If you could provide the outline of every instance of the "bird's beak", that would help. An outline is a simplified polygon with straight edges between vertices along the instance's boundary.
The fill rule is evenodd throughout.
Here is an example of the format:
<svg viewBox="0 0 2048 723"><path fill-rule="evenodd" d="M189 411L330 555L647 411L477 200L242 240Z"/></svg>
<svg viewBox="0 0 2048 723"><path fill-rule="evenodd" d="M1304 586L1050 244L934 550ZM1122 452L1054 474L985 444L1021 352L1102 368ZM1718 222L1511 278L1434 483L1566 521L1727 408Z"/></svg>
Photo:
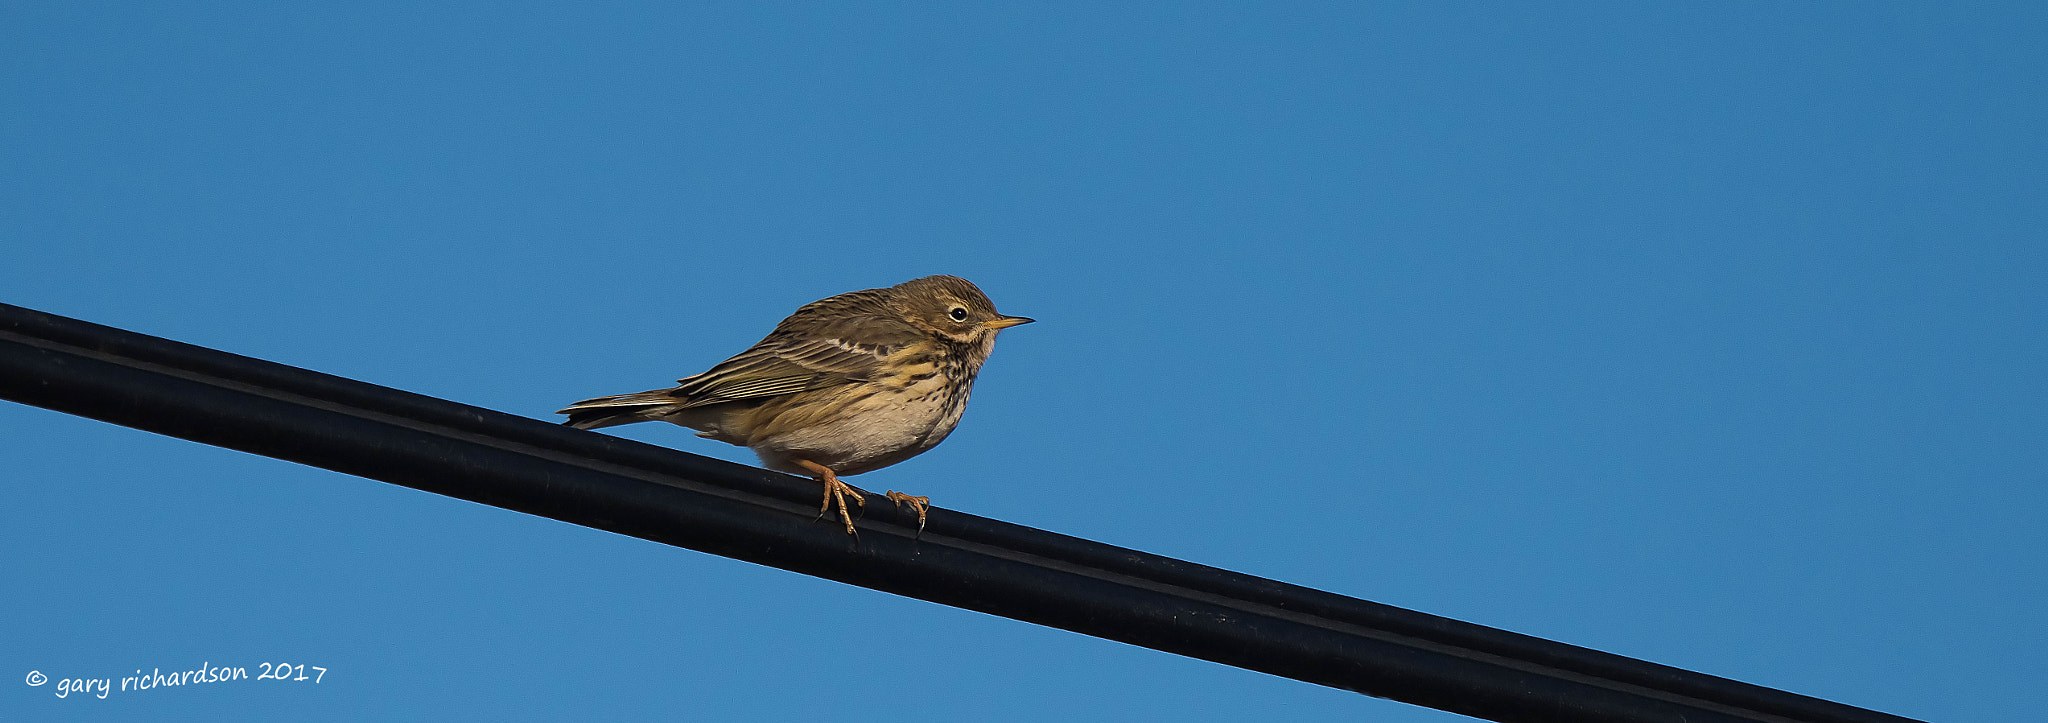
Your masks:
<svg viewBox="0 0 2048 723"><path fill-rule="evenodd" d="M1035 320L1025 317L1009 316L1005 316L986 322L985 325L991 328L1000 329L1031 323Z"/></svg>

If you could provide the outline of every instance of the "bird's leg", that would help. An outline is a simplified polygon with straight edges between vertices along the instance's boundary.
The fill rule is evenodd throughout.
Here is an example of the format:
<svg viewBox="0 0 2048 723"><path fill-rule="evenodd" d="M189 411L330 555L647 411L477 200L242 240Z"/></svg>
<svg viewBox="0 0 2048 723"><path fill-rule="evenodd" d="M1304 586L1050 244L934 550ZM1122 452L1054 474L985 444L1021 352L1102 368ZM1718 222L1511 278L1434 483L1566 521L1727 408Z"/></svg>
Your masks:
<svg viewBox="0 0 2048 723"><path fill-rule="evenodd" d="M820 513L821 517L832 509L836 505L848 534L855 534L855 529L846 504L846 497L851 496L857 505L864 506L864 498L851 486L839 480L836 474L829 468L801 458L793 458L792 461L815 474L824 486L824 497Z"/></svg>
<svg viewBox="0 0 2048 723"><path fill-rule="evenodd" d="M892 490L885 493L885 497L893 502L900 508L905 504L909 504L917 513L919 522L919 532L921 533L925 526L929 501L929 496L913 496Z"/></svg>

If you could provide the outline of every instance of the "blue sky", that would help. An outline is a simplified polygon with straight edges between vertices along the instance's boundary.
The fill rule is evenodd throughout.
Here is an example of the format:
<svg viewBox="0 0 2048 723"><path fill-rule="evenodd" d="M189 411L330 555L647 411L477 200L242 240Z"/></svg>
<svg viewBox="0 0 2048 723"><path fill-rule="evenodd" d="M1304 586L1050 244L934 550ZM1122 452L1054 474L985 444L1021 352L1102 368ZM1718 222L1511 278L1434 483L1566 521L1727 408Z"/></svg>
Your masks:
<svg viewBox="0 0 2048 723"><path fill-rule="evenodd" d="M2048 675L2048 120L2048 18L2037 4L1620 4L862 5L505 5L9 4L0 27L0 301L538 418L575 399L661 386L739 351L805 301L939 272L976 280L1005 311L1042 322L1005 333L959 432L927 455L853 480L969 512L1909 716L2004 721L2035 716ZM1 404L0 717L43 719L676 719L1027 720L1220 719L1439 721L1458 717L848 586L9 403ZM63 699L24 677L115 677L200 665L327 667L321 683L247 681ZM751 455L662 425L615 433L731 460Z"/></svg>

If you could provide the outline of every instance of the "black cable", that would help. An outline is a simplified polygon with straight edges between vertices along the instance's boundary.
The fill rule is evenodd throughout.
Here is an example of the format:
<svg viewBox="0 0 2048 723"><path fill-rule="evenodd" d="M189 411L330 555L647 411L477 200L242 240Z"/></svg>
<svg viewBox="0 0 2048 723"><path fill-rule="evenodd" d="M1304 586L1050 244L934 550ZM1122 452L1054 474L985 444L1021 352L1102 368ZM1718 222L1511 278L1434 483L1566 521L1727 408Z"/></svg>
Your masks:
<svg viewBox="0 0 2048 723"><path fill-rule="evenodd" d="M814 481L25 309L0 303L0 397L180 438L269 456L860 586L1496 721L1725 721L1900 722L1909 719L934 507L920 536L914 514L885 505L869 506L851 537L837 524L817 523L819 487Z"/></svg>

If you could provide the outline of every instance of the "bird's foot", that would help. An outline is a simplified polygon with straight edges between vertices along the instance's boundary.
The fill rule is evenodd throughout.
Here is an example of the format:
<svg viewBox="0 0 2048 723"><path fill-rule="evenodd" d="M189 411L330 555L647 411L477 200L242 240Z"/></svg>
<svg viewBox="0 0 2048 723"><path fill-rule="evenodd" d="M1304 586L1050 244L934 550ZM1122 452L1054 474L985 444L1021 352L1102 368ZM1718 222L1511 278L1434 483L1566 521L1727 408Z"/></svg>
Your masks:
<svg viewBox="0 0 2048 723"><path fill-rule="evenodd" d="M885 497L893 502L899 508L906 504L910 505L917 513L919 524L919 532L921 533L925 526L927 515L927 509L929 505L929 496L914 496L892 490L885 493Z"/></svg>
<svg viewBox="0 0 2048 723"><path fill-rule="evenodd" d="M850 496L856 505L864 507L865 501L863 496L852 486L838 479L837 475L828 468L799 458L796 463L817 474L824 487L824 493L819 518L821 519L836 507L848 535L857 534L845 499Z"/></svg>
<svg viewBox="0 0 2048 723"><path fill-rule="evenodd" d="M856 505L864 507L865 501L863 496L853 487L839 480L834 476L830 476L823 480L825 488L824 500L820 514L820 518L836 507L848 534L855 534L855 529L847 504L847 497L851 497Z"/></svg>

